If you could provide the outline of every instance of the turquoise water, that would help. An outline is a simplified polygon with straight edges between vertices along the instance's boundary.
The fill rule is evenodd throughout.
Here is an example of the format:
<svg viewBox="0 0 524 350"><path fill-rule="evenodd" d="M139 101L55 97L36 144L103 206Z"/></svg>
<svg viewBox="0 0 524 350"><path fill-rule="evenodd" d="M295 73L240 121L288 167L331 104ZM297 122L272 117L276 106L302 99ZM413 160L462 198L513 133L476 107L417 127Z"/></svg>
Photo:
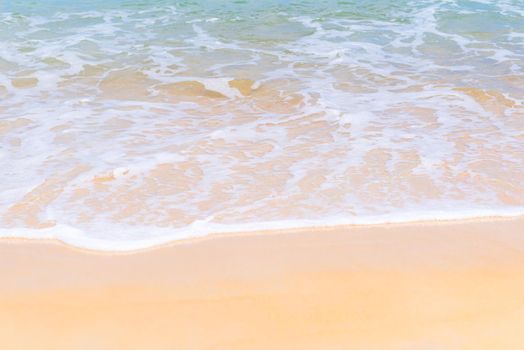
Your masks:
<svg viewBox="0 0 524 350"><path fill-rule="evenodd" d="M134 249L172 240L220 232L358 223L362 224L524 214L524 3L520 1L405 1L0 1L0 214L0 236L54 237L76 245L100 249Z"/></svg>

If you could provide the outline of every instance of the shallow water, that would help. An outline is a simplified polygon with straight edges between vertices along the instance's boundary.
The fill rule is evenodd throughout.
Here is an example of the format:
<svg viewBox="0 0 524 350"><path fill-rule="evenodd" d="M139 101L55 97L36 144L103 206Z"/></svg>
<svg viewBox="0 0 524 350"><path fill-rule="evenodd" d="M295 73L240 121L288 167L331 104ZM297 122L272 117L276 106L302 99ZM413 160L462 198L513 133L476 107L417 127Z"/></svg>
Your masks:
<svg viewBox="0 0 524 350"><path fill-rule="evenodd" d="M520 1L139 1L52 1L39 4L29 0L0 5L0 236L55 237L72 244L99 249L134 249L177 239L219 232L356 223L374 223L524 214L524 3Z"/></svg>

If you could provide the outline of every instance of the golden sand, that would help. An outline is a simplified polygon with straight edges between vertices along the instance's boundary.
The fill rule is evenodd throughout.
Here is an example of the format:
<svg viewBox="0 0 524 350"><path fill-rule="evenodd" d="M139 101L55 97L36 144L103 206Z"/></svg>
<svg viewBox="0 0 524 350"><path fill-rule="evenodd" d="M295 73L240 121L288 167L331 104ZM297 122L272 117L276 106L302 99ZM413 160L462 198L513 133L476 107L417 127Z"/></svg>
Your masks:
<svg viewBox="0 0 524 350"><path fill-rule="evenodd" d="M524 349L524 218L515 219L469 222L353 227L273 234L236 235L182 243L131 254L98 254L73 249L55 242L3 240L0 246L0 349L265 349L323 349Z"/></svg>

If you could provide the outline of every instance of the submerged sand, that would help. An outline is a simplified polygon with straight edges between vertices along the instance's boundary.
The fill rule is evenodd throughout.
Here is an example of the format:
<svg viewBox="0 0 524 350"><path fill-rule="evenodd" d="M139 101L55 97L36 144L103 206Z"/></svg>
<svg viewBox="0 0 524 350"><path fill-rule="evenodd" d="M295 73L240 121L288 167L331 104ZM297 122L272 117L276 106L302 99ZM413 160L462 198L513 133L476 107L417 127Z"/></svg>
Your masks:
<svg viewBox="0 0 524 350"><path fill-rule="evenodd" d="M270 234L235 235L181 243L130 254L100 254L77 250L56 242L13 240L0 240L0 349L287 349L519 349L524 347L524 218L482 221L349 227Z"/></svg>

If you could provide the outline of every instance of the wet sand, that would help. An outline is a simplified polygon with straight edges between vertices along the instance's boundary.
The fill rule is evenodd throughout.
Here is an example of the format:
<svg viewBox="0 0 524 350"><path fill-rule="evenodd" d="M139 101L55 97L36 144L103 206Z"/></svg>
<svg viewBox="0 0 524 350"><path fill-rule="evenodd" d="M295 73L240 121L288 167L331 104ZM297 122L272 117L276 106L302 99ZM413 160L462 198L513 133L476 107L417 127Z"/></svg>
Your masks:
<svg viewBox="0 0 524 350"><path fill-rule="evenodd" d="M0 349L281 349L519 349L524 347L524 218L481 221L352 227L267 234L234 235L180 243L132 254L101 254L74 249L56 242L17 240L0 240Z"/></svg>

